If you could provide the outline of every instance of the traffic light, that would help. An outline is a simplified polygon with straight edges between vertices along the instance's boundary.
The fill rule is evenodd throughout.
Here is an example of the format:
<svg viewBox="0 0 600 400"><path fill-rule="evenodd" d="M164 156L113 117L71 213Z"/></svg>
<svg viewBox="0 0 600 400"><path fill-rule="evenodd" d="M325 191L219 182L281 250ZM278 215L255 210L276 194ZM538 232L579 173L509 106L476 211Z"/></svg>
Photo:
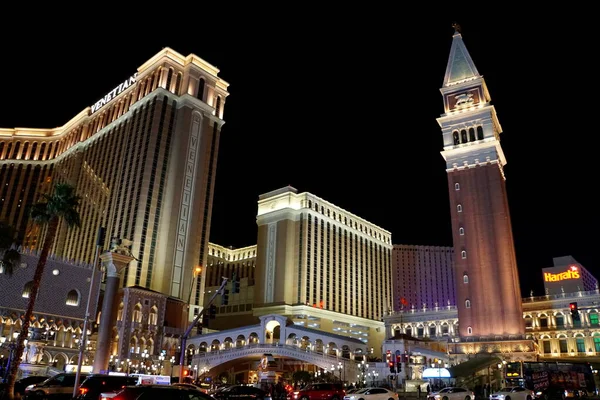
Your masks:
<svg viewBox="0 0 600 400"><path fill-rule="evenodd" d="M389 369L391 373L395 373L396 372L395 369L394 363L395 362L391 361L387 364L389 365Z"/></svg>
<svg viewBox="0 0 600 400"><path fill-rule="evenodd" d="M239 293L240 291L240 282L239 278L235 272L234 271L232 278L232 292L235 293Z"/></svg>
<svg viewBox="0 0 600 400"><path fill-rule="evenodd" d="M229 290L228 288L224 288L221 300L221 304L224 305L228 305L229 297Z"/></svg>
<svg viewBox="0 0 600 400"><path fill-rule="evenodd" d="M391 360L391 352L392 351L388 350L386 352L386 361L389 365L389 363Z"/></svg>
<svg viewBox="0 0 600 400"><path fill-rule="evenodd" d="M212 304L209 307L209 318L211 319L215 319L216 317L216 305Z"/></svg>
<svg viewBox="0 0 600 400"><path fill-rule="evenodd" d="M571 302L569 305L573 321L579 321L580 318L578 308L578 303L576 302Z"/></svg>
<svg viewBox="0 0 600 400"><path fill-rule="evenodd" d="M397 372L401 372L402 368L402 355L400 354L396 354L396 366Z"/></svg>

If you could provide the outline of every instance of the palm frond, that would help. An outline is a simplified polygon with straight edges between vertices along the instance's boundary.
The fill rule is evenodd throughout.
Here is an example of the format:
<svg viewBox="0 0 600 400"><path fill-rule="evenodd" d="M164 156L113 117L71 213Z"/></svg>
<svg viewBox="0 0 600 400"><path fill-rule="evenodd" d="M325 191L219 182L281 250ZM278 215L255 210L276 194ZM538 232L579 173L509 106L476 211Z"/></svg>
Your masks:
<svg viewBox="0 0 600 400"><path fill-rule="evenodd" d="M15 248L6 249L0 261L1 266L2 264L3 271L7 276L12 276L14 269L20 260L20 254Z"/></svg>

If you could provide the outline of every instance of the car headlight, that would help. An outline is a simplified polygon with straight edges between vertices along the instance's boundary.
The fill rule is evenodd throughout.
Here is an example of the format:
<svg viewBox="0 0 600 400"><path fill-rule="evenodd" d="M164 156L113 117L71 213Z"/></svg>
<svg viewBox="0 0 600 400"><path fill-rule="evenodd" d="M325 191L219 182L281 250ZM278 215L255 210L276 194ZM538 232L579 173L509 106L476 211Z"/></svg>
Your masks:
<svg viewBox="0 0 600 400"><path fill-rule="evenodd" d="M30 384L32 385L28 385L25 389L25 391L28 391L32 389L35 385L36 384Z"/></svg>

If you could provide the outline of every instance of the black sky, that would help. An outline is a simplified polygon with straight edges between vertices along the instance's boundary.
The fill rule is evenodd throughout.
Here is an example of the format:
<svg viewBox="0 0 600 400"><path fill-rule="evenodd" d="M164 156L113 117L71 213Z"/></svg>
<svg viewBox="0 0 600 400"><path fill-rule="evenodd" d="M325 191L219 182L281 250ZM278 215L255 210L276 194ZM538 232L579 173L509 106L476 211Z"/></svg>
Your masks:
<svg viewBox="0 0 600 400"><path fill-rule="evenodd" d="M59 127L135 72L137 67L166 46L186 55L193 52L221 70L220 76L231 84L225 110L217 170L211 242L238 247L256 244L256 212L258 195L290 184L301 192L308 191L392 232L394 244L451 245L448 195L441 132L436 120L443 111L440 91L450 48L455 20L461 24L464 41L478 69L485 78L503 130L501 141L508 163L505 170L523 296L543 294L540 268L552 266L552 257L571 255L600 278L600 257L595 248L598 237L597 176L595 164L598 129L596 119L598 33L586 18L585 9L574 19L559 11L545 11L551 14L492 19L488 11L469 17L452 13L434 15L398 14L395 9L345 9L334 12L278 9L258 10L223 9L210 12L186 11L174 21L167 15L113 14L110 10L98 11L93 18L49 18L42 12L35 15L22 13L7 20L0 41L3 54L1 60L0 127Z"/></svg>

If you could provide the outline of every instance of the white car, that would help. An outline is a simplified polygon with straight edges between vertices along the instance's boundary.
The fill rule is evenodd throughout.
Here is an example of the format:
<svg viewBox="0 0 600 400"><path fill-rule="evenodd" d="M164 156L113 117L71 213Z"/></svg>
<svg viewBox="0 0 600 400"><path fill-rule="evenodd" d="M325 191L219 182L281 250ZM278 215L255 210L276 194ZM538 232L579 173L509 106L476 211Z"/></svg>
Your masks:
<svg viewBox="0 0 600 400"><path fill-rule="evenodd" d="M389 390L385 388L375 387L368 388L362 389L354 393L348 394L344 396L344 400L399 400L398 394Z"/></svg>
<svg viewBox="0 0 600 400"><path fill-rule="evenodd" d="M473 392L467 389L458 387L446 387L437 392L433 392L428 395L428 400L475 400L475 396Z"/></svg>
<svg viewBox="0 0 600 400"><path fill-rule="evenodd" d="M490 400L533 400L535 397L535 393L531 390L518 386L512 387L505 387L496 392L492 393L489 397Z"/></svg>

